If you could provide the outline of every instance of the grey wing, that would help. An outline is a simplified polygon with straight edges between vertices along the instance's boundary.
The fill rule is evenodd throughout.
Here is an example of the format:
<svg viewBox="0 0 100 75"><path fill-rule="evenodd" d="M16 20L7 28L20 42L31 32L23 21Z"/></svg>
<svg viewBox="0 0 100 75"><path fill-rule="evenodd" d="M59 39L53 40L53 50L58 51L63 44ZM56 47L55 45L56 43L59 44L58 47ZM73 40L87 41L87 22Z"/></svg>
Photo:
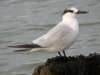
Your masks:
<svg viewBox="0 0 100 75"><path fill-rule="evenodd" d="M56 42L61 39L62 39L62 37L66 36L71 30L68 26L62 23L59 23L58 25L53 28L49 31L48 32L48 33L42 36L37 39L32 41L32 43L40 45L44 47L50 47L51 46Z"/></svg>

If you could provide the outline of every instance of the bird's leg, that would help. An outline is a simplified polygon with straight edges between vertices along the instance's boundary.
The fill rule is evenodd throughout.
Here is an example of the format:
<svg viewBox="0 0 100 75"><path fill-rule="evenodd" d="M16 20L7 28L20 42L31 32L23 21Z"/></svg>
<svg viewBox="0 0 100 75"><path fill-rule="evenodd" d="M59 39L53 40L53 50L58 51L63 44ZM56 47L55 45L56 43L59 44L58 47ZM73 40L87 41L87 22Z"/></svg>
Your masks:
<svg viewBox="0 0 100 75"><path fill-rule="evenodd" d="M64 50L63 51L64 57L66 57L66 54Z"/></svg>
<svg viewBox="0 0 100 75"><path fill-rule="evenodd" d="M58 54L62 57L61 53L59 51Z"/></svg>

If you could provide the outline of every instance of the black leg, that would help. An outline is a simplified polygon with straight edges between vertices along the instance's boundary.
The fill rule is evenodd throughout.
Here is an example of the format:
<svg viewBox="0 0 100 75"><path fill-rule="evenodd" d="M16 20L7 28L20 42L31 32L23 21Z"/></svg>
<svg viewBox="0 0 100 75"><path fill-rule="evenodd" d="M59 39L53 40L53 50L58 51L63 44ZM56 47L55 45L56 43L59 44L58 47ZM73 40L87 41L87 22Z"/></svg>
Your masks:
<svg viewBox="0 0 100 75"><path fill-rule="evenodd" d="M61 56L62 56L60 52L57 53Z"/></svg>
<svg viewBox="0 0 100 75"><path fill-rule="evenodd" d="M64 50L63 51L64 57L66 57L66 54Z"/></svg>

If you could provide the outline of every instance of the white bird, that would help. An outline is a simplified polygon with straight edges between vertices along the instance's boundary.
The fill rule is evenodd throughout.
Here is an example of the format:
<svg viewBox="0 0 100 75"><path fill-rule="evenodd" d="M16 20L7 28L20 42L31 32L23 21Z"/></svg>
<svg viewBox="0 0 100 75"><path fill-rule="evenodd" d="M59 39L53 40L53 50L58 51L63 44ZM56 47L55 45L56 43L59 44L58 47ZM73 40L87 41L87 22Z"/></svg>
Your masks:
<svg viewBox="0 0 100 75"><path fill-rule="evenodd" d="M26 44L13 46L9 46L9 47L18 48L25 48L30 49L29 52L43 51L52 52L58 52L59 55L62 56L60 53L62 50L65 56L65 54L64 50L65 50L71 46L75 41L77 37L79 32L78 28L79 26L78 27L78 22L76 18L74 17L78 14L84 14L89 12L85 11L80 11L77 9L73 7L67 9L66 9L65 9L62 15L62 21L60 22L54 27L45 34L42 36L34 40L33 40L31 44Z"/></svg>

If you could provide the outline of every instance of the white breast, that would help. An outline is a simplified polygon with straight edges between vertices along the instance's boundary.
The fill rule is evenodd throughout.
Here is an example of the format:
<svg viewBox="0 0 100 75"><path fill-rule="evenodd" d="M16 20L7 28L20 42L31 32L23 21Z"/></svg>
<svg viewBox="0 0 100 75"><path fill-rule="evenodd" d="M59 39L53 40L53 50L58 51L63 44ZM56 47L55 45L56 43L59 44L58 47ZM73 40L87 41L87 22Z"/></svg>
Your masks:
<svg viewBox="0 0 100 75"><path fill-rule="evenodd" d="M72 13L68 13L64 14L62 18L62 22L64 23L69 27L75 31L79 32L78 31L78 22L76 18L75 17L76 14Z"/></svg>

